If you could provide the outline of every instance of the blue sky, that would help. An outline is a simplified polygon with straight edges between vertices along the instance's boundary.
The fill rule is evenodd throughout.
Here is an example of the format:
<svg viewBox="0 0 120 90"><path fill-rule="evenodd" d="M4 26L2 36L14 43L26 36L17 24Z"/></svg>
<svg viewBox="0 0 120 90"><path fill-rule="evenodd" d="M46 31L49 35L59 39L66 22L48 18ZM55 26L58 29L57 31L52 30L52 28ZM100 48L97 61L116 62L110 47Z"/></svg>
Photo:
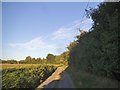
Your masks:
<svg viewBox="0 0 120 90"><path fill-rule="evenodd" d="M61 53L66 50L67 45L75 39L75 36L79 34L78 30L77 29L80 25L82 30L83 29L87 31L91 26L92 22L92 20L85 17L83 19L81 23L81 19L85 10L85 8L87 4L86 2L72 3L55 3L51 2L43 3L42 2L36 3L30 3L26 2L22 3L12 3L5 2L3 3L2 4L2 50L2 59L23 59L27 56L31 56L36 58L39 57L46 57L48 53L52 53L56 55L60 54ZM92 7L94 8L100 3L98 2L90 2L88 7Z"/></svg>

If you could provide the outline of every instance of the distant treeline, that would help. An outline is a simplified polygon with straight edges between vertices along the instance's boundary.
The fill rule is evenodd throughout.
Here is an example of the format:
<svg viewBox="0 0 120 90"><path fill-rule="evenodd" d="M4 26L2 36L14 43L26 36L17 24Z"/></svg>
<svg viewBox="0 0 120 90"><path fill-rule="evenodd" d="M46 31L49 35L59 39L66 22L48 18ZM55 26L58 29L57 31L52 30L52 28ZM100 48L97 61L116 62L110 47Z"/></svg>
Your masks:
<svg viewBox="0 0 120 90"><path fill-rule="evenodd" d="M4 63L2 64L6 63L11 64L16 64L18 62L15 60L1 60L0 58L0 63Z"/></svg>
<svg viewBox="0 0 120 90"><path fill-rule="evenodd" d="M65 52L60 55L58 55L48 54L45 60L45 58L40 59L42 58L33 58L30 56L28 56L24 59L26 60L19 60L21 61L13 60L0 60L0 63L5 64L37 64L46 63L50 64L48 63L57 64L62 64L60 63L67 65L68 61L67 62L68 58L69 57L65 57L69 55L65 55L68 53Z"/></svg>
<svg viewBox="0 0 120 90"><path fill-rule="evenodd" d="M111 2L113 3L104 2L99 5L97 9L92 9L86 10L87 16L88 18L92 18L93 22L92 28L88 31L90 32L85 32L81 30L80 29L81 34L76 37L78 39L70 44L68 47L69 51L70 51L69 62L70 67L73 67L79 70L83 70L88 72L93 73L97 75L108 77L113 77L113 72L120 72L120 59L118 54L119 42L120 35L119 34L119 30L118 20L120 20L119 16L120 17L119 7L119 3Z"/></svg>

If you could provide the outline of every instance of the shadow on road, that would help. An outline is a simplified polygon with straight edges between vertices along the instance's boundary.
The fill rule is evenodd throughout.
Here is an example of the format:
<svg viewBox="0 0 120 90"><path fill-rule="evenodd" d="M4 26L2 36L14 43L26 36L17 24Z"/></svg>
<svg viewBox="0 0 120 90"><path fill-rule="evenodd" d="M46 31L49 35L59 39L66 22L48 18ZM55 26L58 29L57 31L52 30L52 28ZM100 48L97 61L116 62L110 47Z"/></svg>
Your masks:
<svg viewBox="0 0 120 90"><path fill-rule="evenodd" d="M46 90L48 88L54 90L63 90L63 88L67 88L65 89L70 88L75 88L73 83L67 72L64 70L67 68L63 67L59 67L52 75L53 76L51 76L44 82L42 82L44 83L40 85L36 90Z"/></svg>

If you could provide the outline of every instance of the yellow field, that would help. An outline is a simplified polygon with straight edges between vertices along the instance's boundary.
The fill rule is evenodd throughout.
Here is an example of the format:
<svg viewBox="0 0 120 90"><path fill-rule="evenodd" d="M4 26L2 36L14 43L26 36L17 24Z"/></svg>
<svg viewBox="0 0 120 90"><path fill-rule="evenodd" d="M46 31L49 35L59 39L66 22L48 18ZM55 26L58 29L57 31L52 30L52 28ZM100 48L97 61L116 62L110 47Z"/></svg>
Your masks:
<svg viewBox="0 0 120 90"><path fill-rule="evenodd" d="M57 67L62 65L58 64L0 64L0 67L4 68L8 68L19 67L28 67L41 65L47 65L50 66L48 65L52 66L50 65L57 66Z"/></svg>
<svg viewBox="0 0 120 90"><path fill-rule="evenodd" d="M4 68L8 68L21 67L25 67L36 66L35 64L0 64L0 67Z"/></svg>

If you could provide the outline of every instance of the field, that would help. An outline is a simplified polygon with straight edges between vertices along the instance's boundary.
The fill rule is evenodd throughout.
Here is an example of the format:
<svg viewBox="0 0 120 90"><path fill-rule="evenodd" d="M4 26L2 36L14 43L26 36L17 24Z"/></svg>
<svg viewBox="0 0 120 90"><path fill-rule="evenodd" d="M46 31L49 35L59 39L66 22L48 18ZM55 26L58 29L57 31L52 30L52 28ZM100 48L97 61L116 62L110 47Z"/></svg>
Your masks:
<svg viewBox="0 0 120 90"><path fill-rule="evenodd" d="M1 65L0 66L2 66L2 70L1 68L2 74L2 88L33 88L33 89L35 88L46 79L54 72L59 65L49 64L42 64L44 65L38 64L5 64Z"/></svg>

